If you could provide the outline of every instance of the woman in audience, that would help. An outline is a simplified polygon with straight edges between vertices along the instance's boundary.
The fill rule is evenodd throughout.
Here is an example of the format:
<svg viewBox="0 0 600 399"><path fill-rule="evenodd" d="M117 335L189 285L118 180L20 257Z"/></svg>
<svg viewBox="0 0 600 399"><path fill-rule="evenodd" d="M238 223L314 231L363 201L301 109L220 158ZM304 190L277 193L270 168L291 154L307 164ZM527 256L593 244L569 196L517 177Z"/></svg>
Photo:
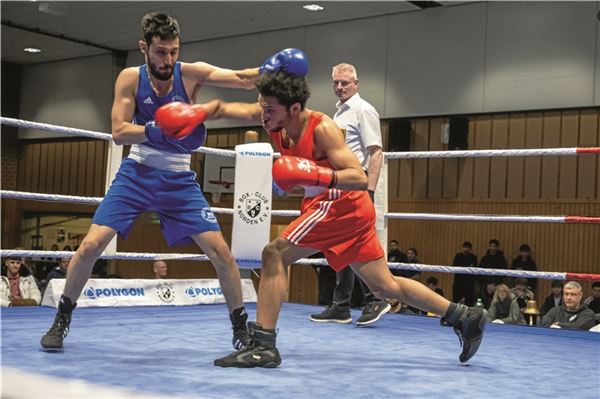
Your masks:
<svg viewBox="0 0 600 399"><path fill-rule="evenodd" d="M499 284L496 289L490 306L488 311L489 313L488 317L492 323L507 324L525 324L525 320L517 302L517 297L512 293L510 291L508 286L504 284Z"/></svg>

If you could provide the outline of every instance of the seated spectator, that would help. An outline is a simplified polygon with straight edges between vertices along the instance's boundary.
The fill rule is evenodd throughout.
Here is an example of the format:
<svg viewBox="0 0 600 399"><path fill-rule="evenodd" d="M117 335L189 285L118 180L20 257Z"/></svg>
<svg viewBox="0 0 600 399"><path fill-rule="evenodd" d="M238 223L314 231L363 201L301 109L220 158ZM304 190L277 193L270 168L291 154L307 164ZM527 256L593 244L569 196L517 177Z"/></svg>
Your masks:
<svg viewBox="0 0 600 399"><path fill-rule="evenodd" d="M4 265L0 282L0 306L34 306L39 305L41 298L41 293L33 277L27 268L22 267L21 259L17 257L13 257L6 260L3 264Z"/></svg>
<svg viewBox="0 0 600 399"><path fill-rule="evenodd" d="M472 307L475 303L475 295L477 276L466 274L454 274L452 292L453 302L460 302L465 304ZM455 255L452 264L453 266L468 267L477 267L477 256L472 253L472 243L466 240L462 245L462 250Z"/></svg>
<svg viewBox="0 0 600 399"><path fill-rule="evenodd" d="M578 329L588 330L594 326L595 313L582 303L583 294L581 285L577 282L573 281L568 281L563 288L563 297L564 305L560 306L556 306L549 311L542 319L542 325L546 327L555 328Z"/></svg>
<svg viewBox="0 0 600 399"><path fill-rule="evenodd" d="M407 250L406 259L406 263L410 263L417 264L421 263L417 256L418 254L417 250L414 248L410 248ZM411 278L418 281L421 274L419 271L411 270L403 270L401 276Z"/></svg>
<svg viewBox="0 0 600 399"><path fill-rule="evenodd" d="M71 258L61 258L59 261L58 265L52 270L50 272L47 277L46 282L46 286L49 284L52 279L57 278L62 279L66 278L68 268L69 264Z"/></svg>
<svg viewBox="0 0 600 399"><path fill-rule="evenodd" d="M442 288L438 287L438 280L435 276L430 276L426 281L426 285L432 290L439 294L439 295L444 296L444 292Z"/></svg>
<svg viewBox="0 0 600 399"><path fill-rule="evenodd" d="M512 293L510 291L508 286L504 284L499 284L496 288L492 301L488 310L489 311L488 316L489 320L493 323L506 324L526 324L524 317L518 305L516 296Z"/></svg>
<svg viewBox="0 0 600 399"><path fill-rule="evenodd" d="M510 291L517 297L517 301L521 310L526 308L528 300L533 300L535 296L533 292L528 288L527 283L527 278L520 277L515 279L515 286Z"/></svg>
<svg viewBox="0 0 600 399"><path fill-rule="evenodd" d="M154 278L157 279L166 279L168 274L168 267L165 261L159 260L153 262Z"/></svg>
<svg viewBox="0 0 600 399"><path fill-rule="evenodd" d="M600 314L600 281L594 281L592 285L593 295L585 299L584 304L596 314Z"/></svg>
<svg viewBox="0 0 600 399"><path fill-rule="evenodd" d="M405 254L399 249L399 245L397 240L391 240L389 243L389 251L387 255L387 258L388 262L396 262L405 263L406 261L406 254Z"/></svg>
<svg viewBox="0 0 600 399"><path fill-rule="evenodd" d="M551 294L546 297L540 309L540 317L543 317L547 313L554 307L563 305L563 285L562 281L558 280L553 280L551 284Z"/></svg>
<svg viewBox="0 0 600 399"><path fill-rule="evenodd" d="M484 291L480 293L480 298L482 302L485 309L489 309L490 306L497 288L497 279L494 277L489 277L487 280Z"/></svg>
<svg viewBox="0 0 600 399"><path fill-rule="evenodd" d="M512 270L516 270L537 271L537 265L533 260L531 256L531 250L528 244L522 244L519 248L519 255L512 261L511 268ZM537 287L537 279L533 278L529 278L527 284L531 290L535 292Z"/></svg>
<svg viewBox="0 0 600 399"><path fill-rule="evenodd" d="M97 259L93 266L92 271L90 278L107 278L108 274L106 269L108 265L107 261L104 259Z"/></svg>

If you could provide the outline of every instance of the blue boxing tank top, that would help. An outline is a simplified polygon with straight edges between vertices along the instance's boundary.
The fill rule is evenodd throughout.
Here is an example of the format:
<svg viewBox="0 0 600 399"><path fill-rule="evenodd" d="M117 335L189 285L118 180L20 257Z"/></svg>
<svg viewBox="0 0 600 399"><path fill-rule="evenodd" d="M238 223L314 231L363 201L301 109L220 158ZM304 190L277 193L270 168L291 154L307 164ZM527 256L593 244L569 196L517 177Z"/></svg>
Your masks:
<svg viewBox="0 0 600 399"><path fill-rule="evenodd" d="M167 95L161 96L156 95L149 80L146 64L139 67L139 79L136 97L136 107L132 123L139 125L144 125L149 121L154 120L154 114L159 107L165 104L178 101L190 103L188 96L185 90L181 73L181 64L179 61L174 64L172 90ZM191 154L196 149L202 145L206 135L203 129L195 129L193 133L181 140L177 140L163 136L158 139L150 140L137 145L150 147L162 151L183 154Z"/></svg>

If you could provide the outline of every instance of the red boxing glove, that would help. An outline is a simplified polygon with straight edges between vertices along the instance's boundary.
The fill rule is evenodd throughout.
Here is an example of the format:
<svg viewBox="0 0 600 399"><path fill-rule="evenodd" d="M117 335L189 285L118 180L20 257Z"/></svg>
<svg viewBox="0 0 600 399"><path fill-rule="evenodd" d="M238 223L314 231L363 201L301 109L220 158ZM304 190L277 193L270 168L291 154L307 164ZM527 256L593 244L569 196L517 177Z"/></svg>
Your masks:
<svg viewBox="0 0 600 399"><path fill-rule="evenodd" d="M166 136L179 140L183 139L193 132L195 128L206 120L206 111L199 105L193 105L182 102L172 102L162 106L155 111L155 120L158 124Z"/></svg>
<svg viewBox="0 0 600 399"><path fill-rule="evenodd" d="M295 186L318 186L332 188L337 182L337 176L335 171L326 167L318 166L315 162L311 160L293 156L282 156L274 162L272 171L274 180L279 187L286 191L290 191Z"/></svg>

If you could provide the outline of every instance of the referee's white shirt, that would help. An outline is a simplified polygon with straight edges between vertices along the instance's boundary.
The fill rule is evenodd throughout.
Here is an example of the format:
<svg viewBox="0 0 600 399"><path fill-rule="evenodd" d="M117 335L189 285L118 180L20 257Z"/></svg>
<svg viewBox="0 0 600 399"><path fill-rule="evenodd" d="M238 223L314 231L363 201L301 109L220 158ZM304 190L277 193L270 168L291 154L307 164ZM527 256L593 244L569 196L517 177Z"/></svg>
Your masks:
<svg viewBox="0 0 600 399"><path fill-rule="evenodd" d="M346 142L351 151L356 155L363 168L367 169L369 157L368 147L373 146L382 147L382 141L379 115L375 108L356 93L343 104L340 100L336 104L337 110L333 119L340 128L345 129L346 133Z"/></svg>

